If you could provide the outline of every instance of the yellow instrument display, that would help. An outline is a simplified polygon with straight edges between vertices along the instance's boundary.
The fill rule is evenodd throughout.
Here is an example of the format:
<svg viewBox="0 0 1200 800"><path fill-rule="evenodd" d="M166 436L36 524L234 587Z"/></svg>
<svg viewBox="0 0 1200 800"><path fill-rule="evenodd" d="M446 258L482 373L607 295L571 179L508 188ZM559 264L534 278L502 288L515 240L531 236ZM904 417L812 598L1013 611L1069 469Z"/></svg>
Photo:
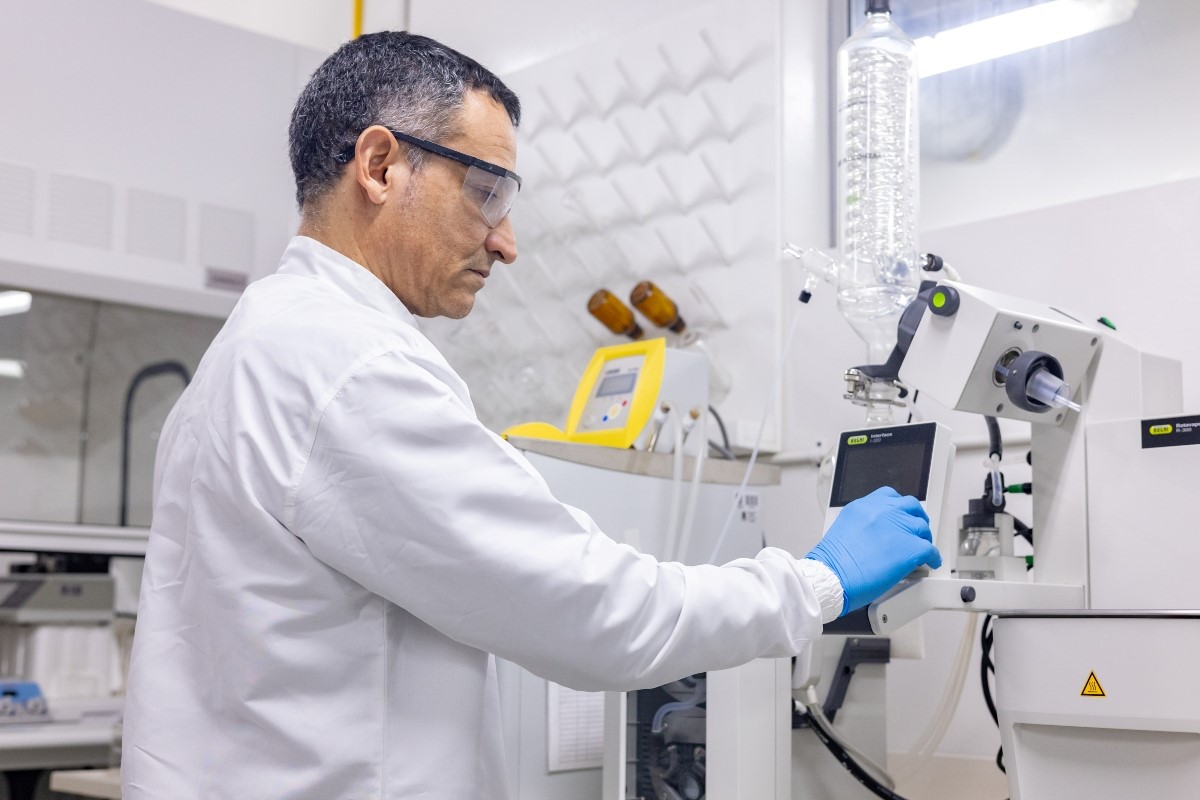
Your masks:
<svg viewBox="0 0 1200 800"><path fill-rule="evenodd" d="M593 355L576 389L569 412L565 431L545 422L522 423L505 430L503 436L509 436L574 442L627 449L635 443L652 416L660 395L666 359L665 339L657 338L598 348Z"/></svg>

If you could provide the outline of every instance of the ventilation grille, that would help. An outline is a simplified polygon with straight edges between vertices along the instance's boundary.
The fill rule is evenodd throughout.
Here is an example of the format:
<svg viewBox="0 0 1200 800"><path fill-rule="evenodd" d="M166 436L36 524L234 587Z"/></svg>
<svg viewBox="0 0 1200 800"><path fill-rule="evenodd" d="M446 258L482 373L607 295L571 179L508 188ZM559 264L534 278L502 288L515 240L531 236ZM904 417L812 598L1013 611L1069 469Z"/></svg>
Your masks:
<svg viewBox="0 0 1200 800"><path fill-rule="evenodd" d="M200 262L203 267L247 273L254 267L255 218L251 213L212 205L202 205L200 209Z"/></svg>
<svg viewBox="0 0 1200 800"><path fill-rule="evenodd" d="M131 254L182 263L185 257L186 205L184 199L138 190L130 190L128 194L128 204L126 226L126 249Z"/></svg>
<svg viewBox="0 0 1200 800"><path fill-rule="evenodd" d="M48 238L55 241L112 250L113 228L115 190L113 186L106 182L64 175L50 175L50 202L48 224Z"/></svg>
<svg viewBox="0 0 1200 800"><path fill-rule="evenodd" d="M34 226L35 172L31 169L10 164L0 163L0 232L33 236Z"/></svg>
<svg viewBox="0 0 1200 800"><path fill-rule="evenodd" d="M14 234L35 240L85 247L108 252L107 257L87 266L87 270L124 272L128 270L155 283L165 283L189 290L204 288L240 294L255 271L257 225L254 213L215 204L200 204L190 198L66 174L54 174L11 162L0 161L0 237ZM130 267L123 255L145 258L149 262ZM62 256L50 250L44 256L52 261ZM79 255L70 255L70 259L78 263Z"/></svg>

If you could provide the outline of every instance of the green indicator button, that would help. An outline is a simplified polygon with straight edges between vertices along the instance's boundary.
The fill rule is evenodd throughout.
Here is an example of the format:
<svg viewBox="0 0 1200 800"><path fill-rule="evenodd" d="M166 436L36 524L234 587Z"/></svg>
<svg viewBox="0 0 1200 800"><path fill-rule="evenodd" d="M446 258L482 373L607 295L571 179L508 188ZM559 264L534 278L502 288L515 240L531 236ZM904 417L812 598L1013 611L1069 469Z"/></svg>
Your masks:
<svg viewBox="0 0 1200 800"><path fill-rule="evenodd" d="M936 286L929 296L929 309L933 314L944 317L952 317L957 311L960 304L960 297L958 291L950 286Z"/></svg>

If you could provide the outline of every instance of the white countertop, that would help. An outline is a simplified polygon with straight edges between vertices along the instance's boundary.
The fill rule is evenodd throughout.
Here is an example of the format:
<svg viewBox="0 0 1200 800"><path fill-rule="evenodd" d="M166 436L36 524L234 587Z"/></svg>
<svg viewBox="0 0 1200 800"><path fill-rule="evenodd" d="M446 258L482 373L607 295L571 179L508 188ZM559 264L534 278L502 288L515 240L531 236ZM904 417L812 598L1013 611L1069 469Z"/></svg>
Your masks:
<svg viewBox="0 0 1200 800"><path fill-rule="evenodd" d="M108 769L95 769L52 772L50 778L50 790L91 798L105 798L109 800L121 800L120 770L115 768Z"/></svg>

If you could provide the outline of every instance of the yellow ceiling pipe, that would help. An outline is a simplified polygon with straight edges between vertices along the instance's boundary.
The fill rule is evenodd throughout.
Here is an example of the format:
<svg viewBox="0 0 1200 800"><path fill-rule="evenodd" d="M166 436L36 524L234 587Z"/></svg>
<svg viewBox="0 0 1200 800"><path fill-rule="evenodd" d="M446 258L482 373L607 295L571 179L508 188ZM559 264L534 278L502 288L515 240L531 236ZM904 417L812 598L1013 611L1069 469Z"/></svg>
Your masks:
<svg viewBox="0 0 1200 800"><path fill-rule="evenodd" d="M353 11L352 38L357 38L363 34L363 21L365 0L353 0Z"/></svg>

